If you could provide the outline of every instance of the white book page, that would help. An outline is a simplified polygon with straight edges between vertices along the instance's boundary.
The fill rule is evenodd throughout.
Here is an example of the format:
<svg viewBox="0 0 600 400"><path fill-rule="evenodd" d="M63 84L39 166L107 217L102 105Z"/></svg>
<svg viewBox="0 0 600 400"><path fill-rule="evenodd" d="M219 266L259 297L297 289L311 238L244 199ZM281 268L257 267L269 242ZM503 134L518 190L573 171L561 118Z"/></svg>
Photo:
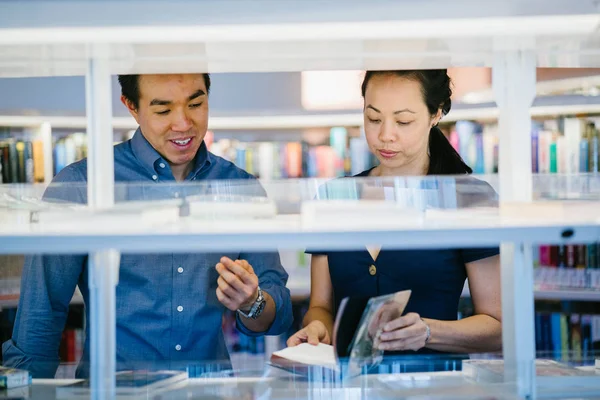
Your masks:
<svg viewBox="0 0 600 400"><path fill-rule="evenodd" d="M273 353L273 356L281 357L290 361L303 364L333 367L337 365L337 362L333 346L321 343L316 346L308 343L303 343L297 346L289 347Z"/></svg>

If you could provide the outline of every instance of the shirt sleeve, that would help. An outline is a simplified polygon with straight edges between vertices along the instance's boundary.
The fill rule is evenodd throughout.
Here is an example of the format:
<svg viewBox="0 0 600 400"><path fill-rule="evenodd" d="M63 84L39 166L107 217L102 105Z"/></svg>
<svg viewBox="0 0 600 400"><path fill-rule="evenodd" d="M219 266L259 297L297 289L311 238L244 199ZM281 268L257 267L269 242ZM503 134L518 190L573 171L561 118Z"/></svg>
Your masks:
<svg viewBox="0 0 600 400"><path fill-rule="evenodd" d="M244 334L250 336L273 335L279 335L287 332L292 325L293 319L290 291L286 286L288 275L281 264L278 252L269 252L267 253L241 253L239 258L247 260L254 270L259 280L259 285L262 290L270 295L274 301L276 310L275 319L267 331L263 332L254 332L245 327L239 316L236 316L238 330Z"/></svg>
<svg viewBox="0 0 600 400"><path fill-rule="evenodd" d="M483 259L490 257L495 256L500 254L500 247L493 247L491 248L478 248L462 249L460 250L463 261L465 264Z"/></svg>
<svg viewBox="0 0 600 400"><path fill-rule="evenodd" d="M27 370L31 373L33 378L53 378L59 365L59 346L68 313L69 305L88 256L84 255L26 255L21 280L19 304L15 321L12 338L4 343L2 347L4 365ZM81 191L85 191L84 182L79 185L62 185L61 182L72 182L77 180L79 172L73 169L65 169L53 182L44 195L44 200L84 202Z"/></svg>
<svg viewBox="0 0 600 400"><path fill-rule="evenodd" d="M306 254L317 255L328 255L328 252L324 250L320 249L306 249L305 252Z"/></svg>

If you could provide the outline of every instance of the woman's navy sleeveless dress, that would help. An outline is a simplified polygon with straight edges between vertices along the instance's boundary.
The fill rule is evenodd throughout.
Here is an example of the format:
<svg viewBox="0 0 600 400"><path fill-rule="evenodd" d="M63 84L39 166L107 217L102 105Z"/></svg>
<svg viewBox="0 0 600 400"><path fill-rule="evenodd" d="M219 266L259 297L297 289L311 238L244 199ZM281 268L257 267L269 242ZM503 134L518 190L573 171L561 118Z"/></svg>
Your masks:
<svg viewBox="0 0 600 400"><path fill-rule="evenodd" d="M417 312L421 317L448 321L457 320L459 300L467 277L465 264L499 254L499 248L430 249L412 250L396 250L383 247L375 261L366 248L353 251L345 251L307 250L307 253L327 255L336 309L344 297L372 297L409 289L413 292L404 313ZM460 369L460 360L466 358L466 355L450 354L424 348L418 351L388 352L386 358L395 362L394 371L403 372L454 370ZM462 196L457 186L458 206L498 202L496 193L487 183L468 177L467 187L477 186L479 194L473 197L473 191L469 190ZM358 177L368 176L370 169L355 176Z"/></svg>

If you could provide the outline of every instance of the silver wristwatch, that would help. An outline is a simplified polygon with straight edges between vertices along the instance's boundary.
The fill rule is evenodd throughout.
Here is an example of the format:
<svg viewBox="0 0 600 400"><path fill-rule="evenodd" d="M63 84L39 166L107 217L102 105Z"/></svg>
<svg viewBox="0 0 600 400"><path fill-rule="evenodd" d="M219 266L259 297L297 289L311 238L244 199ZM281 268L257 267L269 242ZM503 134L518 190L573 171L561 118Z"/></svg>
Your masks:
<svg viewBox="0 0 600 400"><path fill-rule="evenodd" d="M266 303L262 290L258 286L258 297L252 305L248 313L246 313L238 308L237 312L241 315L246 318L251 319L257 319L262 313L265 307Z"/></svg>

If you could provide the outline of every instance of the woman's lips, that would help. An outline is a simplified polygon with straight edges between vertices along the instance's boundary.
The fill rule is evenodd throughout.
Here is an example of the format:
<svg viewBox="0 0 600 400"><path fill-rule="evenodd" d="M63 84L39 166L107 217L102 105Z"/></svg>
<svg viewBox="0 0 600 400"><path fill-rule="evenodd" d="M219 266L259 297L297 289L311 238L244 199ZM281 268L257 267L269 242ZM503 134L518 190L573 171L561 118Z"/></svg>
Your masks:
<svg viewBox="0 0 600 400"><path fill-rule="evenodd" d="M379 154L383 157L387 159L389 159L394 157L399 153L397 152L386 150L378 150Z"/></svg>

